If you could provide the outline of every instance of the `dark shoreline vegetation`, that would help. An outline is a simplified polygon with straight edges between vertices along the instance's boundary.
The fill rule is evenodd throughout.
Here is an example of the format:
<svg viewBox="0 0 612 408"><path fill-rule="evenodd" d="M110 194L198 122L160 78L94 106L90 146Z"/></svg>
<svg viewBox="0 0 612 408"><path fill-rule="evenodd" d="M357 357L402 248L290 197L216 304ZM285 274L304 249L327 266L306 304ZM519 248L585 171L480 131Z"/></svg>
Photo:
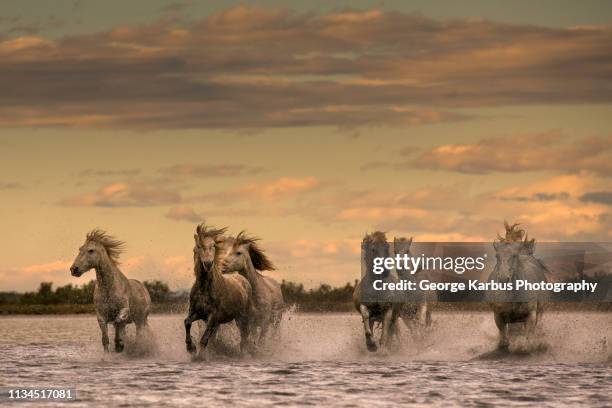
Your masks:
<svg viewBox="0 0 612 408"><path fill-rule="evenodd" d="M93 301L94 280L80 286L70 284L53 289L52 282L42 282L37 291L20 293L16 292L0 292L0 315L24 314L28 315L55 314L88 314L95 313ZM291 282L283 281L281 286L287 305L294 305L296 312L349 312L354 311L352 300L352 296L356 281L340 287L333 287L327 284L322 284L317 288L306 290L302 284ZM153 305L153 313L186 313L188 305L189 292L185 290L171 291L166 283L161 281L145 281L144 283L150 293ZM612 302L556 302L549 304L548 310L612 311ZM433 310L444 311L490 311L489 306L484 302L436 302Z"/></svg>

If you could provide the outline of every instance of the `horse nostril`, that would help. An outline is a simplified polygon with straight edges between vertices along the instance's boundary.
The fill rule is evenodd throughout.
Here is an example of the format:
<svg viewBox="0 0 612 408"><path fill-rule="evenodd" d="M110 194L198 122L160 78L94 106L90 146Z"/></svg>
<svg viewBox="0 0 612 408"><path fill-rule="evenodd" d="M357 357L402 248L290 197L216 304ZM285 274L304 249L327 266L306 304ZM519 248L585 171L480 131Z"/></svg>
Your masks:
<svg viewBox="0 0 612 408"><path fill-rule="evenodd" d="M70 270L73 275L77 273L78 273L78 267L76 266L72 266L70 269Z"/></svg>

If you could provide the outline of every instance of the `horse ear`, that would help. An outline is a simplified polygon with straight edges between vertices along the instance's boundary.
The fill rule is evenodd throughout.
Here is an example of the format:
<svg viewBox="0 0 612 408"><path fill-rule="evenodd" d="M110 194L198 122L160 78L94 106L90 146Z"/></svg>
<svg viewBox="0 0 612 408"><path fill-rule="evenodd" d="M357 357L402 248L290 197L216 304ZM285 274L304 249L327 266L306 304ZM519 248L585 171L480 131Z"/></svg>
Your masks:
<svg viewBox="0 0 612 408"><path fill-rule="evenodd" d="M408 241L409 243L409 247L411 245L413 241L413 237L410 237Z"/></svg>
<svg viewBox="0 0 612 408"><path fill-rule="evenodd" d="M199 246L199 238L197 234L194 234L194 238L195 244L198 248Z"/></svg>
<svg viewBox="0 0 612 408"><path fill-rule="evenodd" d="M493 244L494 249L497 251L499 246L498 242L496 241L494 241Z"/></svg>

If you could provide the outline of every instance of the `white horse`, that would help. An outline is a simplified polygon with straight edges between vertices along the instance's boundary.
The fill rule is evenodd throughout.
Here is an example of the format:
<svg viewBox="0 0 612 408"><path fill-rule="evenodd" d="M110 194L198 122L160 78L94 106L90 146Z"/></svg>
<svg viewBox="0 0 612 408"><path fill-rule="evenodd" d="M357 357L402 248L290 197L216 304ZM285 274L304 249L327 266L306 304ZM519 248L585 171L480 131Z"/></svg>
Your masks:
<svg viewBox="0 0 612 408"><path fill-rule="evenodd" d="M432 322L431 311L431 303L436 299L436 294L428 292L421 293L422 299L412 301L404 302L399 305L399 316L410 330L412 336L416 339L421 339L426 329L430 327ZM402 237L400 238L394 238L394 254L402 256L406 255L412 256L410 250L413 238L407 239ZM408 280L417 283L422 279L426 278L425 273L420 270L415 273L404 270L397 271L399 280Z"/></svg>
<svg viewBox="0 0 612 408"><path fill-rule="evenodd" d="M103 231L96 229L87 234L86 239L70 269L72 276L79 277L92 268L96 270L96 281L94 296L97 318L102 335L102 343L105 351L109 352L108 323L115 324L115 352L121 352L124 348L124 336L126 324L135 323L138 335L147 324L147 319L150 312L151 300L146 287L139 281L127 278L118 268L118 258L122 251L124 243L109 236Z"/></svg>
<svg viewBox="0 0 612 408"><path fill-rule="evenodd" d="M271 325L277 335L284 309L284 301L280 285L273 278L263 275L257 271L271 270L275 269L274 265L267 257L264 252L257 244L258 238L248 236L243 230L234 240L231 249L225 253L224 266L224 271L236 271L247 279L253 290L253 297L254 313L251 332L260 345L265 339ZM255 331L259 328L260 332L257 338Z"/></svg>
<svg viewBox="0 0 612 408"><path fill-rule="evenodd" d="M544 264L533 256L535 245L535 240L521 240L522 234L511 238L515 225L511 226L506 225L506 238L500 238L500 240L493 243L496 253L497 263L488 280L516 285L517 280L525 280L531 282L547 281L548 270ZM544 301L539 298L531 301L505 301L489 302L494 314L495 322L500 333L499 349L508 349L510 342L509 325L515 323L522 323L527 337L531 336L541 320L544 309Z"/></svg>
<svg viewBox="0 0 612 408"><path fill-rule="evenodd" d="M205 228L198 227L198 234L194 234L194 256L196 276L201 276L201 281L195 283L201 285L199 289L199 297L203 300L204 308L203 312L207 325L200 341L200 355L201 357L210 340L214 336L220 325L235 321L239 329L241 338L240 345L240 350L243 354L247 349L249 338L250 320L253 316L252 289L250 284L246 278L237 273L222 274L219 258L223 252L218 248L214 248L212 252L207 247L207 243L213 240L213 246L217 245L213 238L206 235ZM186 333L189 337L188 349L191 342L190 335ZM208 257L212 254L213 258Z"/></svg>

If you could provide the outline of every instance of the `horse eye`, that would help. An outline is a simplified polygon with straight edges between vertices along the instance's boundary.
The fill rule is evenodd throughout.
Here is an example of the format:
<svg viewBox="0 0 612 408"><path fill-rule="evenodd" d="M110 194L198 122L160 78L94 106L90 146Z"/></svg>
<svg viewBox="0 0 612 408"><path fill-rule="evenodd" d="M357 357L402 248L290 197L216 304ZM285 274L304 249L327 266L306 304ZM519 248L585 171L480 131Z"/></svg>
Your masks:
<svg viewBox="0 0 612 408"><path fill-rule="evenodd" d="M236 253L237 255L241 255L243 253L241 251L237 251Z"/></svg>
<svg viewBox="0 0 612 408"><path fill-rule="evenodd" d="M91 254L95 252L94 251L93 249L89 249L88 252L89 253Z"/></svg>

